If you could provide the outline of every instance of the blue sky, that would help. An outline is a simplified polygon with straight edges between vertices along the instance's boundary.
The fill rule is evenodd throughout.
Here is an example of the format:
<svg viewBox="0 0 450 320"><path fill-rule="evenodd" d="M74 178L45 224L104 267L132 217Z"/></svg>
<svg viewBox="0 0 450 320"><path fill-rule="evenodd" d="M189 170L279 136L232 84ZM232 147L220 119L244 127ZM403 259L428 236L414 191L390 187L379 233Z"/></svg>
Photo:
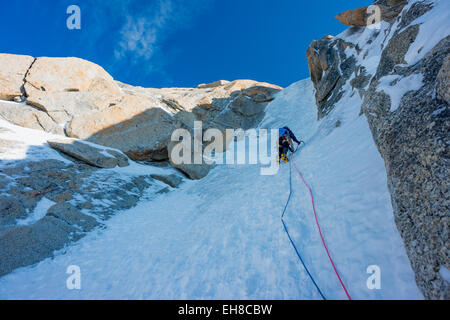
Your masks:
<svg viewBox="0 0 450 320"><path fill-rule="evenodd" d="M309 77L305 51L313 39L319 39L328 34L336 35L346 28L333 17L342 11L372 4L371 0L201 0L16 0L0 2L0 52L55 57L75 56L89 60L102 66L117 80L134 85L149 87L192 87L198 84L218 80L251 79L273 83L285 87L294 82ZM74 4L81 8L81 30L70 30L66 27L67 7Z"/></svg>

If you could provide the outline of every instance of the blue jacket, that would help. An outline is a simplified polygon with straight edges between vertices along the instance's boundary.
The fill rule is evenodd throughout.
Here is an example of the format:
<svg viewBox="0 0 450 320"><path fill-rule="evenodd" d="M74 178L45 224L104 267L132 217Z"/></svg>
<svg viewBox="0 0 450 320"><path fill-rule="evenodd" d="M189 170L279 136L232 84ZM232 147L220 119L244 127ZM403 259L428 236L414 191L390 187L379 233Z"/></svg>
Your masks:
<svg viewBox="0 0 450 320"><path fill-rule="evenodd" d="M285 135L289 136L292 140L298 144L300 144L300 142L295 136L291 130L287 127L282 127L284 128L279 129L279 133L280 137Z"/></svg>

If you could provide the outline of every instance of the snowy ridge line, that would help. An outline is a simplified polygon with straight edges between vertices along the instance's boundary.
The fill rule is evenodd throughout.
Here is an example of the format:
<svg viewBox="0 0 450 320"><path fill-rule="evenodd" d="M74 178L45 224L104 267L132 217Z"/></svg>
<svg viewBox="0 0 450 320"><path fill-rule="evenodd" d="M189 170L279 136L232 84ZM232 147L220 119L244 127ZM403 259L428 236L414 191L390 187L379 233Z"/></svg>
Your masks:
<svg viewBox="0 0 450 320"><path fill-rule="evenodd" d="M315 207L315 204L312 190L305 180L302 174L294 162L294 167L299 174L303 182L308 189L309 190L312 202L312 205L315 217L316 222L323 245L334 270L341 284L341 285L345 292L349 300L352 300L342 280L332 259L324 240L318 219ZM293 158L292 161L294 161Z"/></svg>
<svg viewBox="0 0 450 320"><path fill-rule="evenodd" d="M290 190L289 196L285 206L281 217L281 221L283 225L285 231L299 259L307 273L310 278L317 289L319 293L323 300L327 300L323 293L322 292L311 274L305 264L298 249L290 235L289 231L286 224L284 220L284 217L292 196L292 166L290 161L290 174L289 178Z"/></svg>

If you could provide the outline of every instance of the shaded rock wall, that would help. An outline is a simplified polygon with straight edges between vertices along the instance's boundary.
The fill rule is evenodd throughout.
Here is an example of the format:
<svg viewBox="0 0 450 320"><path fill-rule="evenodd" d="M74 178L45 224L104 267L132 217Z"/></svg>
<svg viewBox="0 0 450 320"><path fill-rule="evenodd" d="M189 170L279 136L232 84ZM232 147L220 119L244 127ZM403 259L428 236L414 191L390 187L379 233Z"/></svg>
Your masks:
<svg viewBox="0 0 450 320"><path fill-rule="evenodd" d="M375 1L384 7L385 20L391 23L376 32L361 45L356 35L368 34L365 28L352 27L345 32L343 37L327 37L319 41L313 41L307 53L312 81L315 87L319 119L330 112L345 90L356 90L362 99L361 111L367 118L376 145L385 162L396 224L404 242L419 287L427 299L450 299L450 286L439 273L441 266L450 269L449 217L450 196L448 183L450 159L448 144L450 140L449 82L450 37L445 37L419 61L409 65L404 57L418 36L421 25L413 24L415 20L433 9L433 1L415 1L406 6L404 1ZM363 65L368 59L379 62L371 72ZM381 42L380 52L367 50L375 40ZM413 82L407 79L421 79L421 83ZM405 88L403 83L411 83L410 88ZM355 39L355 45L351 41L346 39Z"/></svg>

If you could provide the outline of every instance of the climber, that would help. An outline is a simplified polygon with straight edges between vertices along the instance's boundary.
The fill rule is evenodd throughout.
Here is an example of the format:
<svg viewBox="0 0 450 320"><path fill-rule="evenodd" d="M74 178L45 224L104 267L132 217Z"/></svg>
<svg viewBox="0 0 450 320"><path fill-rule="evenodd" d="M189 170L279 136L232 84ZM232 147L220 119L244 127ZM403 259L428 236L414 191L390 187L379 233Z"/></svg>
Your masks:
<svg viewBox="0 0 450 320"><path fill-rule="evenodd" d="M280 164L281 159L282 161L283 159L286 164L289 160L287 154L290 150L292 154L293 153L295 152L293 148L293 141L300 145L302 142L297 139L291 130L287 127L282 127L284 128L279 129L279 151L278 164Z"/></svg>

